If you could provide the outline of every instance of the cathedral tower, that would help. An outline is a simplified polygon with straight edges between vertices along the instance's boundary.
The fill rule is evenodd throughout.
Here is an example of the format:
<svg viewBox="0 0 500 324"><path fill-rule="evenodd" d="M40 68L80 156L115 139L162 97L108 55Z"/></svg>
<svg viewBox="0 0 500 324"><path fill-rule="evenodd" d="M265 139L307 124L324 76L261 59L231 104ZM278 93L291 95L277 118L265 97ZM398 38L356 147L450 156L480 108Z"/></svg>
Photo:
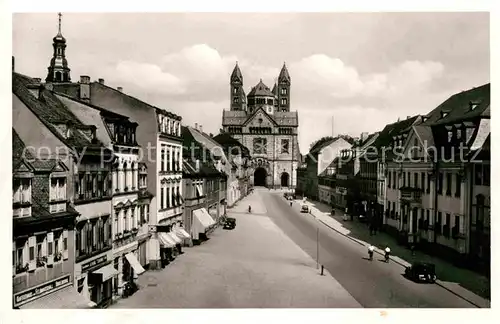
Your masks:
<svg viewBox="0 0 500 324"><path fill-rule="evenodd" d="M243 85L243 77L240 69L237 62L231 75L230 82L230 101L231 99L230 108L231 111L246 110L246 96L244 92Z"/></svg>
<svg viewBox="0 0 500 324"><path fill-rule="evenodd" d="M285 62L278 77L278 87L277 91L278 93L278 107L279 111L286 111L286 112L290 111L290 95L291 79L287 69Z"/></svg>
<svg viewBox="0 0 500 324"><path fill-rule="evenodd" d="M53 56L50 62L50 66L48 68L48 73L46 78L46 82L58 83L59 82L70 82L70 71L66 58L65 59L66 39L62 36L61 29L61 22L62 14L60 13L58 14L59 18L58 31L57 35L53 39L53 50L54 48Z"/></svg>

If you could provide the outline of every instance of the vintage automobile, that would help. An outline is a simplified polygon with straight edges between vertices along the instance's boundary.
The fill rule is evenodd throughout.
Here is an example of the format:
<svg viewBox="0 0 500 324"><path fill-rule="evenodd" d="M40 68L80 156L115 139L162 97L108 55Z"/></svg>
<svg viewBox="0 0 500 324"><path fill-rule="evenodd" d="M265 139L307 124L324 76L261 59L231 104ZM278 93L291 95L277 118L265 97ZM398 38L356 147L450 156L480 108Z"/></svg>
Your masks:
<svg viewBox="0 0 500 324"><path fill-rule="evenodd" d="M309 206L305 204L304 203L301 207L301 212L305 213L309 212Z"/></svg>
<svg viewBox="0 0 500 324"><path fill-rule="evenodd" d="M227 217L224 222L223 227L223 229L229 229L231 230L235 228L236 224L236 220L235 218Z"/></svg>
<svg viewBox="0 0 500 324"><path fill-rule="evenodd" d="M405 276L409 279L418 282L425 282L434 283L436 279L435 269L435 265L431 263L419 262L415 262L410 266L405 268Z"/></svg>

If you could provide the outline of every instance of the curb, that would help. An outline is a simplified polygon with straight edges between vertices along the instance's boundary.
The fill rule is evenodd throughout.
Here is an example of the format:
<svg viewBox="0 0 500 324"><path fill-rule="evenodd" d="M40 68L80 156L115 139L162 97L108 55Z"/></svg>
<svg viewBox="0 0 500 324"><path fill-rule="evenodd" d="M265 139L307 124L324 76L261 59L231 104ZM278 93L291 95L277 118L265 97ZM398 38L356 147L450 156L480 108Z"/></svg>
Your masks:
<svg viewBox="0 0 500 324"><path fill-rule="evenodd" d="M483 308L475 303L452 290L448 288L436 280L435 283L439 286L450 292L460 298L466 301L474 306L478 308ZM341 232L336 229L323 221L321 219L317 219L326 226L343 236L363 246L365 246L365 244ZM405 268L406 268L406 265L405 265L399 261L390 256L389 258L395 263ZM384 254L376 250L375 251L376 253L383 256Z"/></svg>

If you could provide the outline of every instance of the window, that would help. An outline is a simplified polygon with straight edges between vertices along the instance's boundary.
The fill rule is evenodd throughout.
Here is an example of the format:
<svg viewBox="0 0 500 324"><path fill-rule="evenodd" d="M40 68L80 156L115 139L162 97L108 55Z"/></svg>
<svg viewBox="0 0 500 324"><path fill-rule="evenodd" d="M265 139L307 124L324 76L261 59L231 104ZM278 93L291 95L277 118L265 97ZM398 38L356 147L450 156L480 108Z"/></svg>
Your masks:
<svg viewBox="0 0 500 324"><path fill-rule="evenodd" d="M13 184L13 202L16 203L30 203L31 201L31 179L27 179L25 178L23 179L14 179Z"/></svg>
<svg viewBox="0 0 500 324"><path fill-rule="evenodd" d="M287 139L282 139L281 142L281 153L286 154L284 153L288 154L289 152L289 140Z"/></svg>
<svg viewBox="0 0 500 324"><path fill-rule="evenodd" d="M455 230L457 234L460 233L460 216L456 215L455 218L454 224Z"/></svg>
<svg viewBox="0 0 500 324"><path fill-rule="evenodd" d="M389 172L388 175L388 188L392 188L392 172Z"/></svg>
<svg viewBox="0 0 500 324"><path fill-rule="evenodd" d="M425 190L425 173L423 172L421 172L421 187L424 192Z"/></svg>
<svg viewBox="0 0 500 324"><path fill-rule="evenodd" d="M239 102L239 98L238 97L234 97L233 99L233 103L238 103Z"/></svg>
<svg viewBox="0 0 500 324"><path fill-rule="evenodd" d="M452 180L452 176L451 172L448 172L446 175L446 194L447 196L451 196Z"/></svg>
<svg viewBox="0 0 500 324"><path fill-rule="evenodd" d="M234 88L233 86L233 94L237 94L239 89L236 85Z"/></svg>
<svg viewBox="0 0 500 324"><path fill-rule="evenodd" d="M414 188L419 188L418 177L418 173L415 172L414 175Z"/></svg>
<svg viewBox="0 0 500 324"><path fill-rule="evenodd" d="M406 185L406 174L404 171L402 175L403 179L403 182L402 187L405 187Z"/></svg>
<svg viewBox="0 0 500 324"><path fill-rule="evenodd" d="M427 222L430 218L430 211L428 210L426 210L426 215L425 219Z"/></svg>
<svg viewBox="0 0 500 324"><path fill-rule="evenodd" d="M281 105L287 105L287 99L286 98L282 98L281 101Z"/></svg>
<svg viewBox="0 0 500 324"><path fill-rule="evenodd" d="M439 172L438 177L438 186L437 190L438 194L442 195L443 185L443 173L441 172Z"/></svg>
<svg viewBox="0 0 500 324"><path fill-rule="evenodd" d="M430 193L431 181L431 177L429 173L427 176L427 193Z"/></svg>
<svg viewBox="0 0 500 324"><path fill-rule="evenodd" d="M283 95L287 95L287 88L283 87L282 89L281 87L281 94Z"/></svg>
<svg viewBox="0 0 500 324"><path fill-rule="evenodd" d="M164 209L164 189L163 186L160 190L160 209ZM168 187L167 189L167 197L168 195ZM168 200L167 203L167 208L169 207L168 204Z"/></svg>
<svg viewBox="0 0 500 324"><path fill-rule="evenodd" d="M64 177L57 177L51 178L50 196L50 200L53 201L65 200L66 198L66 178Z"/></svg>
<svg viewBox="0 0 500 324"><path fill-rule="evenodd" d="M180 187L178 186L176 190L176 191L177 202L180 206L181 202Z"/></svg>
<svg viewBox="0 0 500 324"><path fill-rule="evenodd" d="M172 205L173 207L177 206L175 194L175 188L172 188L171 193L171 197Z"/></svg>
<svg viewBox="0 0 500 324"><path fill-rule="evenodd" d="M452 132L451 130L447 132L447 137L448 143L452 143L451 142L453 138L453 130Z"/></svg>
<svg viewBox="0 0 500 324"><path fill-rule="evenodd" d="M167 147L166 148L166 169L167 171L171 171L172 170L170 162L170 158L171 154L170 153L171 147L169 146Z"/></svg>
<svg viewBox="0 0 500 324"><path fill-rule="evenodd" d="M166 188L166 208L170 208L171 204L170 203L170 188ZM163 202L163 197L162 200Z"/></svg>
<svg viewBox="0 0 500 324"><path fill-rule="evenodd" d="M161 153L161 160L160 169L162 172L165 171L165 148L166 147L162 146ZM168 159L168 154L167 157L167 162L169 158Z"/></svg>
<svg viewBox="0 0 500 324"><path fill-rule="evenodd" d="M475 167L475 185L489 186L490 184L490 165L484 164L476 164Z"/></svg>
<svg viewBox="0 0 500 324"><path fill-rule="evenodd" d="M122 218L123 224L123 230L124 232L129 230L128 217L127 218L129 210L130 209L127 209L123 210L123 220Z"/></svg>
<svg viewBox="0 0 500 324"><path fill-rule="evenodd" d="M253 150L254 154L267 154L267 147L266 149L267 143L267 139L263 138L254 138L253 141Z"/></svg>
<svg viewBox="0 0 500 324"><path fill-rule="evenodd" d="M455 197L460 197L461 195L461 187L462 179L461 174L457 173L456 176Z"/></svg>

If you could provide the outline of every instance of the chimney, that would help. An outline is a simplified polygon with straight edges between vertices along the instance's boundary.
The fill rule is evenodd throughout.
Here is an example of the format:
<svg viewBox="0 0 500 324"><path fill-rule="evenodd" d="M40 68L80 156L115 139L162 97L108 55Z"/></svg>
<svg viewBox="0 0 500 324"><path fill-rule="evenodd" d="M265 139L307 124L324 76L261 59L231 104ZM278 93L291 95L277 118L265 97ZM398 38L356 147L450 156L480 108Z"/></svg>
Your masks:
<svg viewBox="0 0 500 324"><path fill-rule="evenodd" d="M12 72L15 72L15 58L16 57L12 56Z"/></svg>
<svg viewBox="0 0 500 324"><path fill-rule="evenodd" d="M83 84L90 84L90 77L85 75L81 75L80 78L80 83Z"/></svg>
<svg viewBox="0 0 500 324"><path fill-rule="evenodd" d="M202 134L203 133L203 129L201 123L199 126L199 130Z"/></svg>
<svg viewBox="0 0 500 324"><path fill-rule="evenodd" d="M103 78L99 78L98 80L99 84L105 85L103 84L105 84L105 80Z"/></svg>
<svg viewBox="0 0 500 324"><path fill-rule="evenodd" d="M407 120L411 118L411 116L407 116Z"/></svg>
<svg viewBox="0 0 500 324"><path fill-rule="evenodd" d="M200 163L199 159L197 159L195 165L196 172L199 172L200 170Z"/></svg>
<svg viewBox="0 0 500 324"><path fill-rule="evenodd" d="M85 102L90 102L90 77L85 75L81 75L83 76L80 76L80 84L79 99Z"/></svg>
<svg viewBox="0 0 500 324"><path fill-rule="evenodd" d="M34 83L37 84L41 84L41 78L33 78Z"/></svg>
<svg viewBox="0 0 500 324"><path fill-rule="evenodd" d="M197 131L198 127L198 123L195 123L195 127L194 127Z"/></svg>
<svg viewBox="0 0 500 324"><path fill-rule="evenodd" d="M368 132L362 132L360 138L361 142L364 142L368 137Z"/></svg>
<svg viewBox="0 0 500 324"><path fill-rule="evenodd" d="M123 87L117 87L117 91L122 92L123 92Z"/></svg>

